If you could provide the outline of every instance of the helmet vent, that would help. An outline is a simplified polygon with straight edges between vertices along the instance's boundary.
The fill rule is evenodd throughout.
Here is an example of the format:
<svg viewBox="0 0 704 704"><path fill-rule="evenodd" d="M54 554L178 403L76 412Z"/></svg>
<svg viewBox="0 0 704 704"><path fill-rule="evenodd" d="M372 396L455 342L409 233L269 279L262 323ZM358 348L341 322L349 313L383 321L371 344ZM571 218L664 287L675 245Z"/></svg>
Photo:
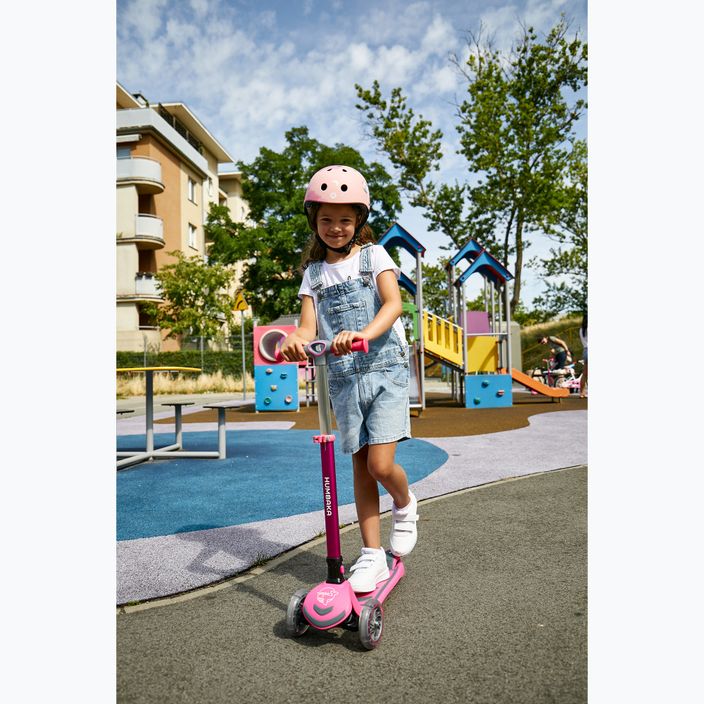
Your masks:
<svg viewBox="0 0 704 704"><path fill-rule="evenodd" d="M346 184L342 184L344 185L341 185L341 190L344 192L348 190L348 186Z"/></svg>
<svg viewBox="0 0 704 704"><path fill-rule="evenodd" d="M320 188L323 190L323 191L327 189L327 185L326 183L322 183Z"/></svg>

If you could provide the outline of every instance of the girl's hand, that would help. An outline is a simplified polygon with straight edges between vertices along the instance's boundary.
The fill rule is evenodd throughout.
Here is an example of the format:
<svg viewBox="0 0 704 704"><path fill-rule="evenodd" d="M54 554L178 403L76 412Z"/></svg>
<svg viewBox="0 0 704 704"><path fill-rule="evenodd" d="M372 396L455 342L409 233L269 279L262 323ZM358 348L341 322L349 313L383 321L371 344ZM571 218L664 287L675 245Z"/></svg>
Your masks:
<svg viewBox="0 0 704 704"><path fill-rule="evenodd" d="M282 356L289 362L304 362L307 360L307 356L304 350L304 346L307 342L294 333L291 333L283 342L280 349Z"/></svg>
<svg viewBox="0 0 704 704"><path fill-rule="evenodd" d="M365 339L369 340L370 336L366 333L357 331L351 331L343 330L335 336L332 342L332 350L335 355L343 355L351 353L353 340Z"/></svg>

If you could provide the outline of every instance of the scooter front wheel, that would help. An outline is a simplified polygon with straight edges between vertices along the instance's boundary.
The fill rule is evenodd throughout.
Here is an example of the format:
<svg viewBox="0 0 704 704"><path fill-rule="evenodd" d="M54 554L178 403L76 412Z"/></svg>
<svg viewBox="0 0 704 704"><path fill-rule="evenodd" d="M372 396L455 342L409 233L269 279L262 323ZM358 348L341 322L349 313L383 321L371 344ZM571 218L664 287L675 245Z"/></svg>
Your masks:
<svg viewBox="0 0 704 704"><path fill-rule="evenodd" d="M377 599L369 599L362 608L359 618L359 634L362 645L369 650L376 648L378 646L381 639L383 628L383 612L381 604Z"/></svg>
<svg viewBox="0 0 704 704"><path fill-rule="evenodd" d="M308 592L306 589L300 589L294 593L289 602L286 617L286 630L288 635L292 637L298 637L303 635L308 630L309 626L302 612L303 602Z"/></svg>

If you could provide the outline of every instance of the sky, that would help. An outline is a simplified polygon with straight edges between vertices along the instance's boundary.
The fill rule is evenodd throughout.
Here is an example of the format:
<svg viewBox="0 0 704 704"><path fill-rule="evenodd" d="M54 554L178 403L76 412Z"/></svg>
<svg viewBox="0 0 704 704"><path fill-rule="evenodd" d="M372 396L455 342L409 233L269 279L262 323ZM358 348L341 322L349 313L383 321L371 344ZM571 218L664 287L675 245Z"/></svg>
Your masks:
<svg viewBox="0 0 704 704"><path fill-rule="evenodd" d="M393 87L401 87L415 113L429 120L443 132L443 157L436 179L448 183L468 181L465 158L457 154L456 104L462 101L466 83L450 57L467 58L469 32L490 34L498 48L510 48L522 21L541 33L549 30L564 12L574 30L587 40L587 4L585 0L422 0L415 2L392 0L254 2L201 0L118 0L116 7L117 80L129 91L142 93L150 102L185 102L235 161L252 162L263 145L278 152L285 147L285 132L295 126L308 125L311 136L325 144L345 143L359 150L366 160L381 161L393 175L394 170L369 137L356 103L355 82L368 89L376 78L386 98ZM422 212L405 204L397 221L427 247L425 261L435 264L449 238L428 230ZM543 289L535 275L524 268L523 301L528 303ZM535 235L529 255L546 253L551 243ZM481 282L469 280L468 297L476 293ZM586 136L586 117L579 126L579 136ZM403 270L413 266L403 253Z"/></svg>

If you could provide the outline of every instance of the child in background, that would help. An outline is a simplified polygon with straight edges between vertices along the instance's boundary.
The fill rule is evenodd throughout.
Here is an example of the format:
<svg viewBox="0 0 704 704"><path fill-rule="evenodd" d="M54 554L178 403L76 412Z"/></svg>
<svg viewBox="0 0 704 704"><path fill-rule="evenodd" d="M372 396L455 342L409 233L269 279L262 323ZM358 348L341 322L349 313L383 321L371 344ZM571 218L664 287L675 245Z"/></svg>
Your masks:
<svg viewBox="0 0 704 704"><path fill-rule="evenodd" d="M306 361L304 345L318 338L332 340L332 350L338 356L328 362L330 396L344 453L352 454L356 508L364 547L359 558L351 568L349 580L355 592L368 592L389 575L384 549L381 544L378 481L393 498L389 547L395 555L402 556L411 552L417 540L417 499L409 490L406 472L394 461L397 443L410 437L408 346L401 320L401 297L397 281L400 271L383 247L373 244L373 234L367 223L371 199L363 174L348 166L334 165L325 167L314 174L307 188L304 205L313 235L304 256L304 277L299 292L301 303L300 327L286 338L281 348L282 355L290 362ZM368 339L369 353L350 352L354 339Z"/></svg>

